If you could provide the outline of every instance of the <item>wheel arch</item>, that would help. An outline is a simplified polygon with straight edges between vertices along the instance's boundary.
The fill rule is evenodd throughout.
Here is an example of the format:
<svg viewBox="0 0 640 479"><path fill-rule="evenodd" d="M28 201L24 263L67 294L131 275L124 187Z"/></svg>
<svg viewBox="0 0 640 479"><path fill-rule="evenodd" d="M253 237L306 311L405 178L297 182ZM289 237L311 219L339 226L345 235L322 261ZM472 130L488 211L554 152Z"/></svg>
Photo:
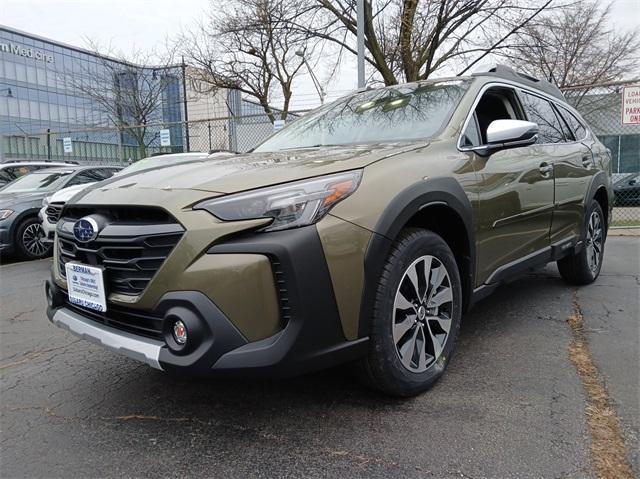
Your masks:
<svg viewBox="0 0 640 479"><path fill-rule="evenodd" d="M393 243L405 227L418 227L431 230L440 235L452 250L458 264L463 294L463 312L470 305L475 279L475 265L476 251L473 212L471 204L460 184L453 178L435 178L426 180L411 186L399 193L385 209L376 226L365 255L365 281L361 304L359 327L359 338L368 335L374 305L377 282Z"/></svg>
<svg viewBox="0 0 640 479"><path fill-rule="evenodd" d="M609 228L611 217L611 213L613 205L613 193L606 172L600 170L593 178L585 196L584 204L585 212L589 206L591 201L595 200L599 203L605 216L605 223Z"/></svg>
<svg viewBox="0 0 640 479"><path fill-rule="evenodd" d="M17 241L16 235L19 228L22 223L26 220L33 217L37 219L38 217L39 208L29 208L20 212L16 218L13 221L10 227L9 237L14 241Z"/></svg>

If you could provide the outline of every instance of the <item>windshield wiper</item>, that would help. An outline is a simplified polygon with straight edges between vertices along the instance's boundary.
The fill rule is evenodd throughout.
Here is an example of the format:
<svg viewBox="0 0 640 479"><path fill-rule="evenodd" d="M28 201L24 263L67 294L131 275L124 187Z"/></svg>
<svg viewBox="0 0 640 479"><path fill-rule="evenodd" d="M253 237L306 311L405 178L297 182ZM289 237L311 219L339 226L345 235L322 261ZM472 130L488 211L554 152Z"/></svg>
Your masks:
<svg viewBox="0 0 640 479"><path fill-rule="evenodd" d="M299 146L287 148L283 148L279 150L282 151L298 149L307 149L311 148L328 147L332 147L343 146L345 145L335 144L314 144L316 145Z"/></svg>

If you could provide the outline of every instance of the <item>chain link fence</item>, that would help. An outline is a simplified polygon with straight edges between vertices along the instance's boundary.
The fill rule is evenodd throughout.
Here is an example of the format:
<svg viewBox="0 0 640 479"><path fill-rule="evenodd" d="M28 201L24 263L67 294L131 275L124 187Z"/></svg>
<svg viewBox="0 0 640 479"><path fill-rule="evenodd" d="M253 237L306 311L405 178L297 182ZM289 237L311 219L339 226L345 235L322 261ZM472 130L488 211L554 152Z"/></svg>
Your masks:
<svg viewBox="0 0 640 479"><path fill-rule="evenodd" d="M169 123L127 127L118 129L108 128L75 129L64 131L50 131L34 134L21 134L3 135L0 139L0 155L3 161L20 160L31 160L74 161L81 164L126 165L143 158L160 154L190 152L206 152L220 150L245 152L255 147L271 135L274 130L274 126L263 113L252 115L221 117L187 122ZM289 122L299 116L301 112L289 113Z"/></svg>
<svg viewBox="0 0 640 479"><path fill-rule="evenodd" d="M5 135L0 138L0 156L4 161L26 159L70 160L83 164L127 165L142 158L158 154L223 150L245 152L255 147L273 133L274 127L264 113L250 115L221 117L185 122L139 126L118 129L108 128L47 132L37 134ZM640 83L635 81L566 88L564 92L567 99L584 117L595 134L611 152L615 199L613 218L613 226L640 226L640 114L625 116L636 124L623 123L623 91ZM289 122L304 112L289 113ZM640 95L634 107L640 110Z"/></svg>
<svg viewBox="0 0 640 479"><path fill-rule="evenodd" d="M613 215L613 226L640 226L640 80L567 88L563 92L568 101L582 114L594 133L611 152L615 200ZM631 94L635 85L638 96Z"/></svg>

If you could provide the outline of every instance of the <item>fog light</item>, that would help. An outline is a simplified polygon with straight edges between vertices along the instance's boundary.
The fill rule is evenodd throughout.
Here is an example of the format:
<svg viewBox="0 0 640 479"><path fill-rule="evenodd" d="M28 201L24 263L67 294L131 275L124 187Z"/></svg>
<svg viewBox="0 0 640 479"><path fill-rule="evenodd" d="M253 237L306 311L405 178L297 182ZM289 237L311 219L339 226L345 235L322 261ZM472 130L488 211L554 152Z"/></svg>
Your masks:
<svg viewBox="0 0 640 479"><path fill-rule="evenodd" d="M187 340L187 330L185 324L181 320L177 320L173 326L173 335L176 342L180 345L184 345Z"/></svg>

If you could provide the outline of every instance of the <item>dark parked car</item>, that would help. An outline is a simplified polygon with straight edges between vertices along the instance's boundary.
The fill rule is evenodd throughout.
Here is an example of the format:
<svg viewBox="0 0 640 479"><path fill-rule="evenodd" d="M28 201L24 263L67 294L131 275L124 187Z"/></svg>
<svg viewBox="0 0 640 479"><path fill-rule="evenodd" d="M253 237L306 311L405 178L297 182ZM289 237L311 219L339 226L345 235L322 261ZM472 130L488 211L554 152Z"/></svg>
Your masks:
<svg viewBox="0 0 640 479"><path fill-rule="evenodd" d="M627 175L615 182L613 187L615 198L615 206L636 206L640 205L640 173L633 173Z"/></svg>
<svg viewBox="0 0 640 479"><path fill-rule="evenodd" d="M26 258L35 259L45 257L51 253L51 245L41 242L44 234L38 215L43 198L55 191L70 186L99 181L109 178L122 168L103 166L78 166L69 165L61 167L44 169L36 171L19 178L0 189L0 253L5 254L17 253Z"/></svg>
<svg viewBox="0 0 640 479"><path fill-rule="evenodd" d="M70 162L60 161L55 162L51 161L11 161L0 164L0 188L13 181L21 177L34 171L47 168L68 166Z"/></svg>

